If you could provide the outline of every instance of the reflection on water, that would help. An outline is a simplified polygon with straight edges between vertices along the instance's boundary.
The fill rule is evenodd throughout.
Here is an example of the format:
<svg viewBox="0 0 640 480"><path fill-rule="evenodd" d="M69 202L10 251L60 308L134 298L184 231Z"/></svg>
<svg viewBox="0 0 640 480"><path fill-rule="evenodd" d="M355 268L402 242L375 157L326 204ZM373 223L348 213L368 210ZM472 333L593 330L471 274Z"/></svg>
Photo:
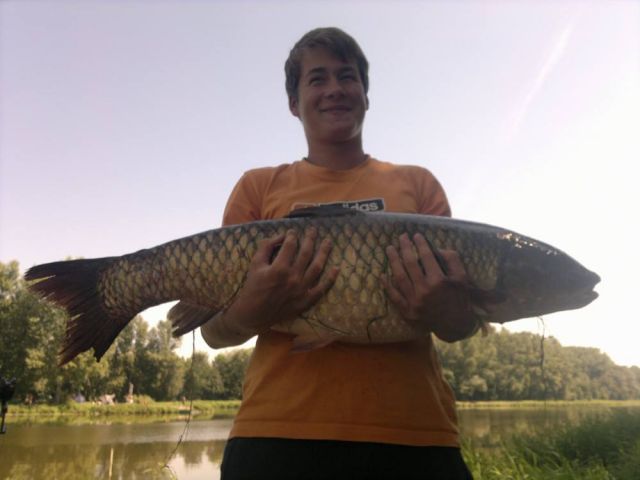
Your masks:
<svg viewBox="0 0 640 480"><path fill-rule="evenodd" d="M154 423L69 424L10 422L8 434L0 436L0 479L23 480L57 479L66 480L105 479L169 479L210 480L219 478L219 466L232 419L192 420L187 436L169 463L171 470L162 468L168 455L173 451L184 427L184 421L160 421L156 418ZM543 409L483 409L463 410L459 412L462 434L477 446L492 448L510 436L528 433L541 429L578 422L587 416L605 414L609 409L601 406L557 407ZM640 415L640 408L636 407L632 410Z"/></svg>
<svg viewBox="0 0 640 480"><path fill-rule="evenodd" d="M493 448L500 446L502 442L513 436L533 434L561 426L576 424L588 417L607 415L613 408L620 409L626 409L640 415L640 407L608 407L600 405L588 406L590 405L570 406L563 405L544 408L466 409L458 410L461 435L472 442L476 447Z"/></svg>
<svg viewBox="0 0 640 480"><path fill-rule="evenodd" d="M162 468L167 458L174 449L185 425L184 420L160 423L93 425L95 424L76 425L48 423L40 424L11 423L7 434L0 438L0 479L23 480L56 479L66 480L107 479L154 479L187 478L191 480L218 478L222 453L231 424L231 418L191 422L186 438L169 463L170 469Z"/></svg>
<svg viewBox="0 0 640 480"><path fill-rule="evenodd" d="M167 442L155 442L149 444L131 443L117 443L110 445L80 444L72 445L66 444L44 445L37 447L16 446L6 450L3 445L0 469L0 478L16 480L47 479L154 479L166 479L175 478L170 470L162 468L164 460L175 447L175 443ZM186 442L182 444L178 454L169 464L178 478L205 479L216 478L225 441L223 440ZM113 449L113 462L110 461Z"/></svg>

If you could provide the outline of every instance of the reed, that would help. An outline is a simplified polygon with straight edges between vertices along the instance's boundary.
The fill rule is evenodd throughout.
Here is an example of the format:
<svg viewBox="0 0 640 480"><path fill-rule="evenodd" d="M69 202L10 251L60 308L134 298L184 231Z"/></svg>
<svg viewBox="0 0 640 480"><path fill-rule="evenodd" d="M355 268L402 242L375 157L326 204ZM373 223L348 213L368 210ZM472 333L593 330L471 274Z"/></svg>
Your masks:
<svg viewBox="0 0 640 480"><path fill-rule="evenodd" d="M566 427L542 434L514 439L505 444L497 451L487 451L475 447L471 441L463 444L463 453L475 480L538 479L637 480L640 469L640 415L629 411L616 409L606 416L589 418L577 426Z"/></svg>

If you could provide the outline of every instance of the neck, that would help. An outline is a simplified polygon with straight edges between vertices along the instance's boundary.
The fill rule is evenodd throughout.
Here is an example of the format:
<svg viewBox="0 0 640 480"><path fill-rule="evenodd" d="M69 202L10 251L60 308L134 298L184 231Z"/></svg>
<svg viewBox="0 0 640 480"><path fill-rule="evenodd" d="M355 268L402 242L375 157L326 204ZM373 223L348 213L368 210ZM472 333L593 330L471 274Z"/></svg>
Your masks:
<svg viewBox="0 0 640 480"><path fill-rule="evenodd" d="M334 170L347 170L355 167L363 163L366 159L361 142L350 142L343 144L337 144L309 145L309 152L306 160L313 164Z"/></svg>

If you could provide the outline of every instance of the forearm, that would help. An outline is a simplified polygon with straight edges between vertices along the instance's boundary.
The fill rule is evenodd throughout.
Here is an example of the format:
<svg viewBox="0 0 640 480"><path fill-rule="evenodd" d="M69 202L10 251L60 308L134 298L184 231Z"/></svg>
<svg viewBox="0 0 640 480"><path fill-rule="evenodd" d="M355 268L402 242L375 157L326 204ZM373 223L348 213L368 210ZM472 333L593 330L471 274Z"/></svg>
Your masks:
<svg viewBox="0 0 640 480"><path fill-rule="evenodd" d="M239 345L245 342L254 336L268 329L273 322L270 318L270 307L268 303L268 296L262 295L251 289L247 290L246 284L238 293L232 303L225 309L217 314L201 327L201 331L203 338L208 345L215 349Z"/></svg>
<svg viewBox="0 0 640 480"><path fill-rule="evenodd" d="M225 310L217 314L206 323L201 326L201 334L206 343L213 349L217 349L239 345L243 344L257 333L241 325L237 318L233 318L233 311Z"/></svg>

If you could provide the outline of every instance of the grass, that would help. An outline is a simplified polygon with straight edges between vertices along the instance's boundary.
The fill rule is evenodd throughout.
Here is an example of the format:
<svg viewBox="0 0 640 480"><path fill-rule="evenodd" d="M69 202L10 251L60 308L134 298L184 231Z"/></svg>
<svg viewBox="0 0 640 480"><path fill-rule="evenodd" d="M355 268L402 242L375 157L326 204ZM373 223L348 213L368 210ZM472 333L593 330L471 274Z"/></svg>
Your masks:
<svg viewBox="0 0 640 480"><path fill-rule="evenodd" d="M90 403L82 403L70 402L60 405L48 405L40 404L31 406L17 405L9 405L8 417L17 417L26 416L30 417L53 416L115 416L144 415L184 415L188 413L190 406L189 402L156 402L145 397L132 404L119 403L111 405L101 405ZM205 401L196 399L193 403L193 415L226 415L234 413L238 408L241 401L237 400L222 401L218 400Z"/></svg>
<svg viewBox="0 0 640 480"><path fill-rule="evenodd" d="M475 480L539 479L550 480L578 479L595 480L638 480L640 469L640 416L625 410L616 410L606 417L590 418L578 425L559 429L543 434L515 439L503 445L502 449L491 451L475 448L470 441L463 446L463 453Z"/></svg>
<svg viewBox="0 0 640 480"><path fill-rule="evenodd" d="M546 401L538 400L525 400L521 401L457 401L457 409L506 409L529 408L570 407L586 406L601 407L640 407L640 400L550 400Z"/></svg>

